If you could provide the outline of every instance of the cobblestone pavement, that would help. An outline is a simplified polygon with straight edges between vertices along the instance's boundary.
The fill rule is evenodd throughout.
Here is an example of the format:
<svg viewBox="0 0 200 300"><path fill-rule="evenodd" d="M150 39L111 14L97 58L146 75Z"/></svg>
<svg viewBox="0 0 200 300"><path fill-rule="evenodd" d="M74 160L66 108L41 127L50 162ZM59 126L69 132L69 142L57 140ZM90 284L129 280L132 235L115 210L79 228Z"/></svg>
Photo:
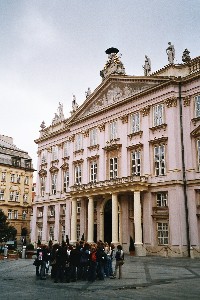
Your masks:
<svg viewBox="0 0 200 300"><path fill-rule="evenodd" d="M0 299L9 300L21 300L58 299L60 300L69 298L74 299L91 299L98 298L98 300L105 299L160 299L200 299L200 259L178 258L144 257L132 257L127 254L123 268L123 279L113 279L107 278L103 281L98 280L93 283L89 283L84 281L80 281L71 283L54 283L50 277L42 281L36 278L32 259L6 260L0 261Z"/></svg>

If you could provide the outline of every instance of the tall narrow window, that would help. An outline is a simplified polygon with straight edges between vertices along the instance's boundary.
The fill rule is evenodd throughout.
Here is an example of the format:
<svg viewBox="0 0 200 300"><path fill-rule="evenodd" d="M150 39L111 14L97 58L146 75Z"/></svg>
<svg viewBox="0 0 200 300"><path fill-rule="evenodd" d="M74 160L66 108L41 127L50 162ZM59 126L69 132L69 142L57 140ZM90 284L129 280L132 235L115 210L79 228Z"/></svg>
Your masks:
<svg viewBox="0 0 200 300"><path fill-rule="evenodd" d="M81 165L76 165L75 168L75 184L81 184L82 178Z"/></svg>
<svg viewBox="0 0 200 300"><path fill-rule="evenodd" d="M92 182L96 182L97 180L97 162L96 161L92 161L90 165L90 181Z"/></svg>
<svg viewBox="0 0 200 300"><path fill-rule="evenodd" d="M65 227L63 224L61 227L61 236L63 242L65 239Z"/></svg>
<svg viewBox="0 0 200 300"><path fill-rule="evenodd" d="M155 105L153 108L153 126L158 126L164 123L164 109L163 104L157 104L159 105Z"/></svg>
<svg viewBox="0 0 200 300"><path fill-rule="evenodd" d="M11 174L11 182L14 183L15 181L15 174Z"/></svg>
<svg viewBox="0 0 200 300"><path fill-rule="evenodd" d="M12 219L12 210L10 208L8 211L8 219Z"/></svg>
<svg viewBox="0 0 200 300"><path fill-rule="evenodd" d="M18 202L19 202L19 192L16 191L15 196L15 201Z"/></svg>
<svg viewBox="0 0 200 300"><path fill-rule="evenodd" d="M195 117L200 117L200 96L196 96L195 99Z"/></svg>
<svg viewBox="0 0 200 300"><path fill-rule="evenodd" d="M23 203L28 203L28 194L24 194L23 199Z"/></svg>
<svg viewBox="0 0 200 300"><path fill-rule="evenodd" d="M40 178L40 186L41 196L43 197L45 194L45 190L46 178L47 177L43 176L41 177Z"/></svg>
<svg viewBox="0 0 200 300"><path fill-rule="evenodd" d="M4 200L4 190L0 190L0 200Z"/></svg>
<svg viewBox="0 0 200 300"><path fill-rule="evenodd" d="M42 150L41 155L41 164L45 164L47 162L46 151L47 150Z"/></svg>
<svg viewBox="0 0 200 300"><path fill-rule="evenodd" d="M10 201L14 201L14 191L10 191Z"/></svg>
<svg viewBox="0 0 200 300"><path fill-rule="evenodd" d="M64 143L63 151L63 155L64 157L68 157L70 154L70 142L68 141Z"/></svg>
<svg viewBox="0 0 200 300"><path fill-rule="evenodd" d="M41 241L42 241L42 227L38 227L38 240Z"/></svg>
<svg viewBox="0 0 200 300"><path fill-rule="evenodd" d="M2 176L1 181L4 182L6 181L6 172L2 172Z"/></svg>
<svg viewBox="0 0 200 300"><path fill-rule="evenodd" d="M168 223L166 223L158 222L157 225L158 241L158 245L168 245L169 243L169 238Z"/></svg>
<svg viewBox="0 0 200 300"><path fill-rule="evenodd" d="M132 133L135 133L139 131L140 129L140 119L139 112L136 113L131 116L132 124Z"/></svg>
<svg viewBox="0 0 200 300"><path fill-rule="evenodd" d="M141 168L141 162L140 155L140 151L135 150L135 152L134 150L131 154L132 171L132 176L137 175L135 176L140 176Z"/></svg>
<svg viewBox="0 0 200 300"><path fill-rule="evenodd" d="M17 176L17 183L20 183L21 177L18 173Z"/></svg>
<svg viewBox="0 0 200 300"><path fill-rule="evenodd" d="M49 229L49 240L52 240L50 241L54 240L54 226L50 226Z"/></svg>
<svg viewBox="0 0 200 300"><path fill-rule="evenodd" d="M161 192L163 193L157 193L157 207L164 207L168 206L167 195L167 193L165 192Z"/></svg>
<svg viewBox="0 0 200 300"><path fill-rule="evenodd" d="M26 175L24 181L25 185L28 185L29 183L29 177L27 176Z"/></svg>
<svg viewBox="0 0 200 300"><path fill-rule="evenodd" d="M110 123L110 140L116 139L117 137L117 121L112 121L114 122Z"/></svg>
<svg viewBox="0 0 200 300"><path fill-rule="evenodd" d="M198 171L200 171L200 140L197 140L197 159L198 167Z"/></svg>
<svg viewBox="0 0 200 300"><path fill-rule="evenodd" d="M77 134L75 138L75 151L78 151L82 149L82 134Z"/></svg>
<svg viewBox="0 0 200 300"><path fill-rule="evenodd" d="M77 224L77 240L81 239L80 238L80 224Z"/></svg>
<svg viewBox="0 0 200 300"><path fill-rule="evenodd" d="M154 151L154 155L155 171L155 175L157 176L161 175L165 175L165 146L163 145L157 145L159 146L155 146Z"/></svg>
<svg viewBox="0 0 200 300"><path fill-rule="evenodd" d="M81 210L81 201L77 201L77 214L80 214Z"/></svg>
<svg viewBox="0 0 200 300"><path fill-rule="evenodd" d="M110 179L114 179L117 178L118 174L118 169L117 158L115 157L116 158L111 158L110 161Z"/></svg>
<svg viewBox="0 0 200 300"><path fill-rule="evenodd" d="M56 193L57 181L57 173L53 173L51 176L51 190L53 195L57 194Z"/></svg>
<svg viewBox="0 0 200 300"><path fill-rule="evenodd" d="M58 159L58 147L56 146L52 146L52 160L54 161Z"/></svg>
<svg viewBox="0 0 200 300"><path fill-rule="evenodd" d="M67 190L69 186L69 170L67 169L68 170L64 170L63 173L63 191L66 192L67 192Z"/></svg>
<svg viewBox="0 0 200 300"><path fill-rule="evenodd" d="M14 210L14 219L18 219L18 211L16 210Z"/></svg>
<svg viewBox="0 0 200 300"><path fill-rule="evenodd" d="M92 130L91 128L90 135L90 146L94 146L97 145L97 128L93 128Z"/></svg>

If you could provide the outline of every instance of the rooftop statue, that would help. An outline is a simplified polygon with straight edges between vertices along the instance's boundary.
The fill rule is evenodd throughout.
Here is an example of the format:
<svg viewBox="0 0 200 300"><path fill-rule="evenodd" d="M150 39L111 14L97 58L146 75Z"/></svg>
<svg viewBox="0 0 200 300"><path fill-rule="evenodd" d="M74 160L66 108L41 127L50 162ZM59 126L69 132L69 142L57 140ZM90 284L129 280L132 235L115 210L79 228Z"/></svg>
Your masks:
<svg viewBox="0 0 200 300"><path fill-rule="evenodd" d="M105 65L103 70L100 71L100 76L104 79L108 76L112 74L125 75L125 69L123 64L120 59L121 59L121 55L118 55L119 50L116 48L112 48L114 47L110 48L105 51L108 55L108 59Z"/></svg>
<svg viewBox="0 0 200 300"><path fill-rule="evenodd" d="M57 113L54 113L54 117L52 121L52 125L54 125L59 122L63 120L64 118L63 107L63 103L62 105L59 101L59 107L58 105Z"/></svg>
<svg viewBox="0 0 200 300"><path fill-rule="evenodd" d="M76 97L77 96L73 95L72 106L72 110L73 114L78 108L78 105L76 101Z"/></svg>
<svg viewBox="0 0 200 300"><path fill-rule="evenodd" d="M88 90L85 92L86 98L90 96L91 94L91 90L88 86Z"/></svg>
<svg viewBox="0 0 200 300"><path fill-rule="evenodd" d="M43 130L46 126L44 121L43 120L40 126L41 130Z"/></svg>
<svg viewBox="0 0 200 300"><path fill-rule="evenodd" d="M174 45L171 44L171 42L168 42L168 46L169 45L167 49L166 48L166 52L168 56L168 60L169 64L174 64L175 54L175 50Z"/></svg>
<svg viewBox="0 0 200 300"><path fill-rule="evenodd" d="M190 54L190 51L186 48L183 53L182 57L182 61L185 63L186 63L190 62L191 58L189 54Z"/></svg>
<svg viewBox="0 0 200 300"><path fill-rule="evenodd" d="M150 75L151 69L151 62L150 58L146 55L145 56L145 63L143 67L144 71L144 76L146 76Z"/></svg>

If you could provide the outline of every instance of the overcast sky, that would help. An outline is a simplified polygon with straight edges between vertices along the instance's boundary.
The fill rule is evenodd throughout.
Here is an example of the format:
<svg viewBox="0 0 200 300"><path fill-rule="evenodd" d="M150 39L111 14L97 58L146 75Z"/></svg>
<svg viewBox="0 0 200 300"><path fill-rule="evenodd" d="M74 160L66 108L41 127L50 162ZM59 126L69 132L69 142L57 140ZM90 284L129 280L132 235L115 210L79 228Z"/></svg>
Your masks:
<svg viewBox="0 0 200 300"><path fill-rule="evenodd" d="M92 91L101 83L100 70L102 70L107 59L105 50L110 47L117 47L122 55L121 59L125 66L126 74L131 75L143 75L144 56L149 55L152 65L152 71L156 71L168 63L167 59L166 50L169 40L175 46L176 54L176 63L181 63L182 54L185 48L189 48L191 59L200 55L199 44L200 32L200 0L84 0L0 0L0 134L7 135L13 137L16 146L28 152L33 159L34 167L37 168L37 146L33 140L39 137L40 124L44 120L47 126L50 125L58 106L59 102L63 103L65 117L69 117L70 113L73 93L75 94L79 105L85 100L85 91L90 87Z"/></svg>

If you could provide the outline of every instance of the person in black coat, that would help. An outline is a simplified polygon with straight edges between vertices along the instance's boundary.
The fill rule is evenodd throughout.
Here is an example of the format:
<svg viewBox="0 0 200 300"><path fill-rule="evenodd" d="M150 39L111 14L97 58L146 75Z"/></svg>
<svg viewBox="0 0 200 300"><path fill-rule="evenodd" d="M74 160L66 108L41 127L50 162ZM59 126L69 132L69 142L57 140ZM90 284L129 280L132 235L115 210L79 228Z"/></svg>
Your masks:
<svg viewBox="0 0 200 300"><path fill-rule="evenodd" d="M66 263L68 259L67 248L64 242L63 242L61 247L60 245L58 249L57 249L55 257L56 261L56 274L55 281L53 282L57 283L60 278L61 283L62 282L64 281L64 276L66 265Z"/></svg>

